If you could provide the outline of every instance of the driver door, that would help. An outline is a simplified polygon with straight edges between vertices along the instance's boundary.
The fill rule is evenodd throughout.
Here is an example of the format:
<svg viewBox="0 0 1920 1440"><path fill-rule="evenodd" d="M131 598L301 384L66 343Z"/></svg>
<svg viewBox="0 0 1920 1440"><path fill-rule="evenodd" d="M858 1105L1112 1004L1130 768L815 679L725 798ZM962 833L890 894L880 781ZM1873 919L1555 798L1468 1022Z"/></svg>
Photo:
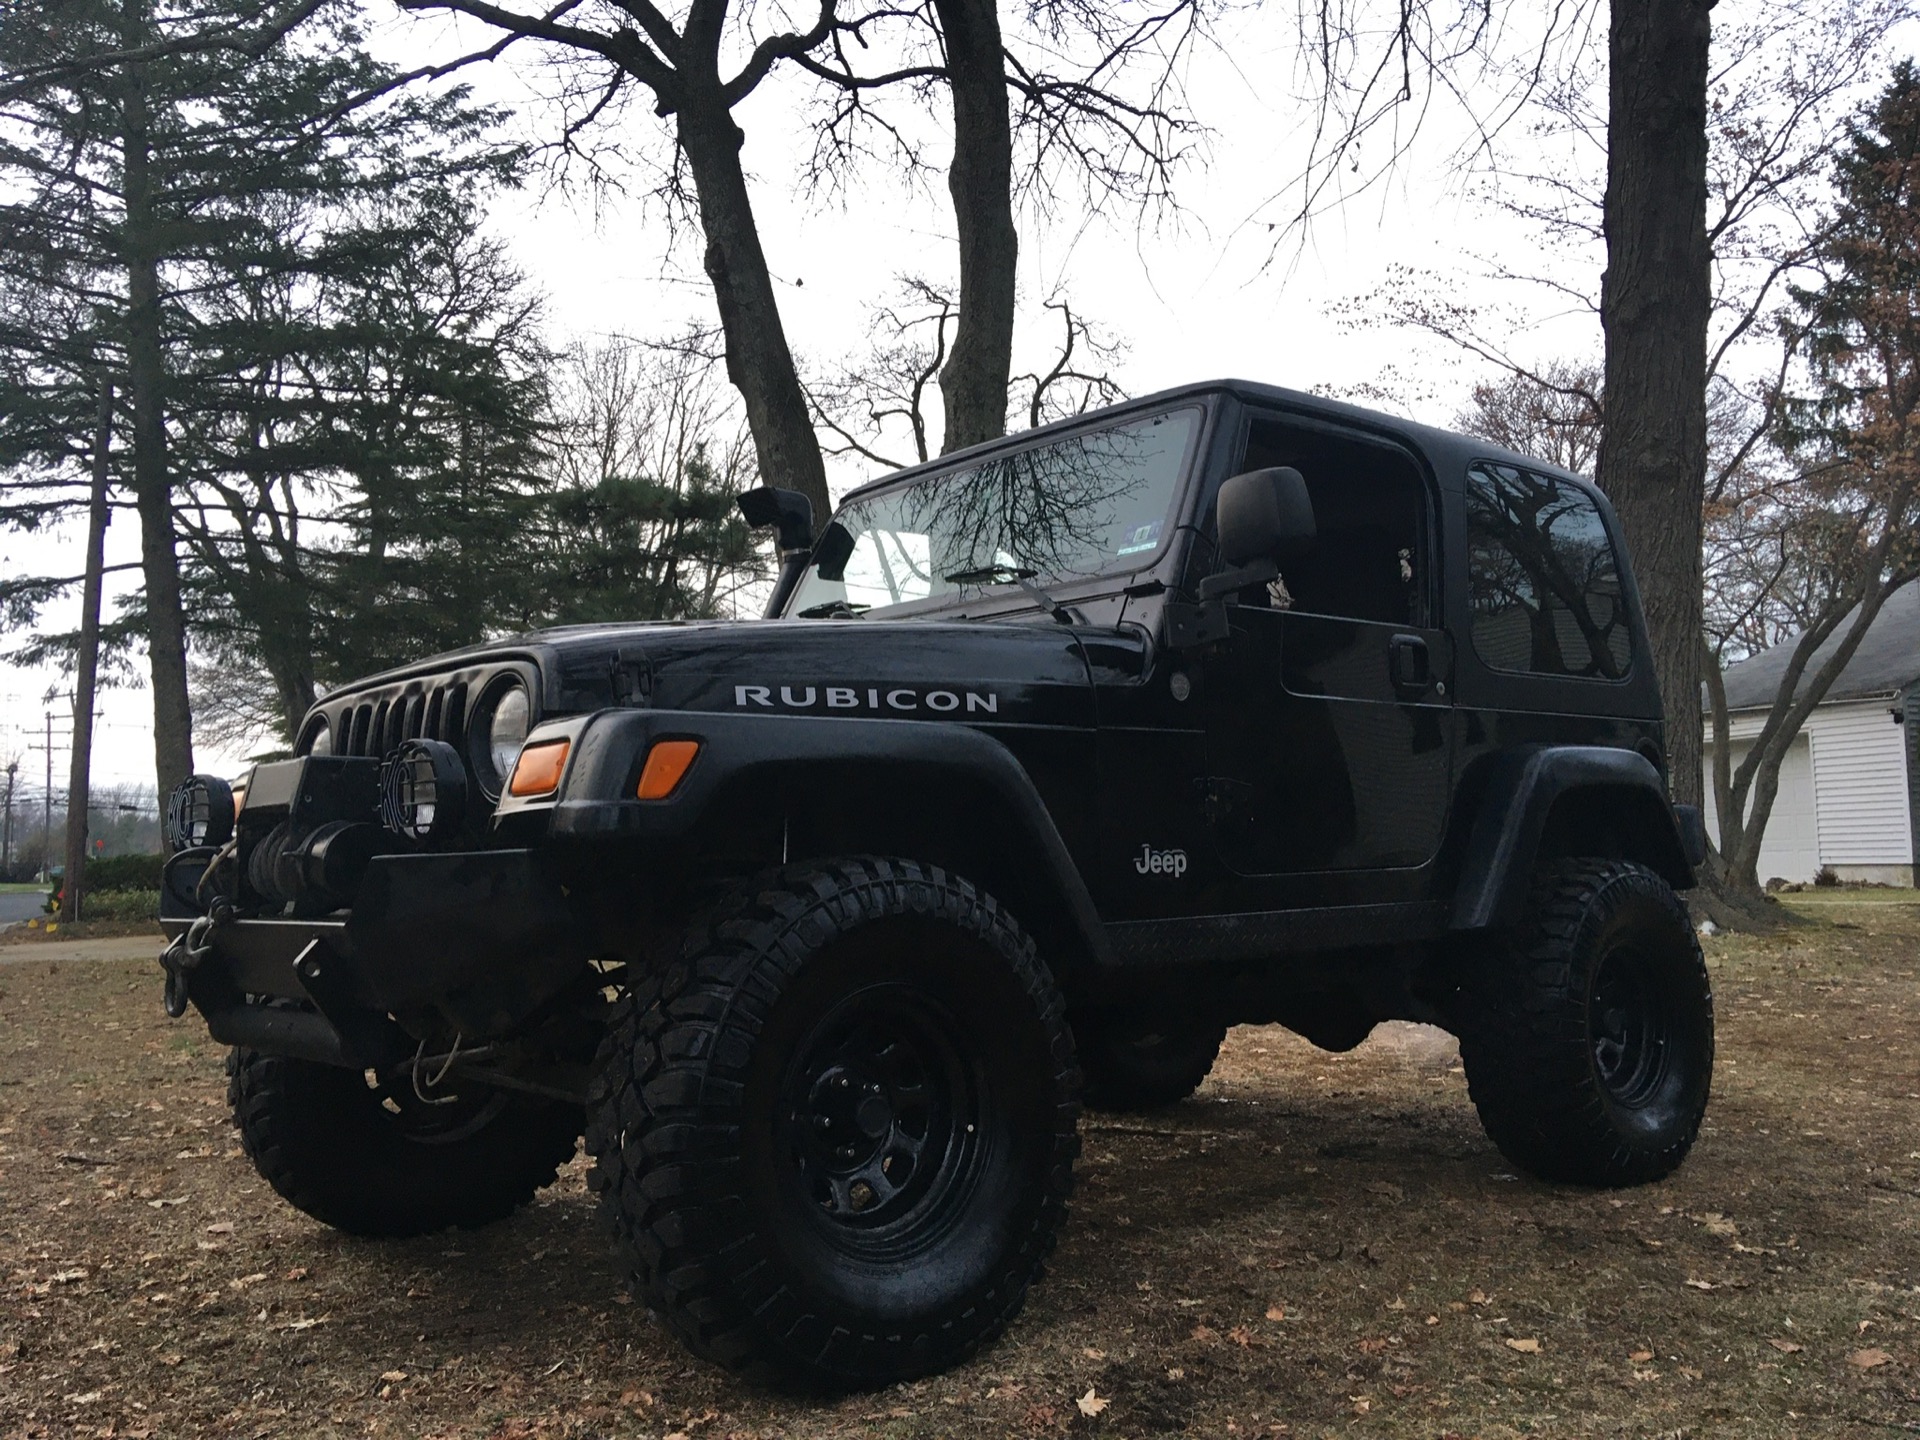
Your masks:
<svg viewBox="0 0 1920 1440"><path fill-rule="evenodd" d="M1218 856L1231 870L1245 877L1283 877L1335 872L1383 874L1422 866L1436 854L1444 833L1451 783L1453 654L1450 638L1437 624L1436 500L1414 458L1392 444L1318 424L1255 416L1238 471L1284 465L1300 470L1314 503L1317 538L1306 557L1286 566L1279 580L1230 609L1232 634L1207 662L1208 820ZM1343 903L1399 896L1379 894L1342 885Z"/></svg>

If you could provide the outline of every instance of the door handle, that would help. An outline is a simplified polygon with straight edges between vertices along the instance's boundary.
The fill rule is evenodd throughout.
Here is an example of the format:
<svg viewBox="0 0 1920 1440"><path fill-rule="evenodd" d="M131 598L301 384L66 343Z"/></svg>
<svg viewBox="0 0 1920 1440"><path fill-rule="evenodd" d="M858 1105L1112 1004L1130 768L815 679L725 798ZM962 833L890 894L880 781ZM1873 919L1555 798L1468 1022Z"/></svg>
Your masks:
<svg viewBox="0 0 1920 1440"><path fill-rule="evenodd" d="M1424 639L1416 635L1396 634L1389 640L1389 664L1390 678L1395 690L1405 697L1416 698L1425 694L1432 681L1430 649Z"/></svg>

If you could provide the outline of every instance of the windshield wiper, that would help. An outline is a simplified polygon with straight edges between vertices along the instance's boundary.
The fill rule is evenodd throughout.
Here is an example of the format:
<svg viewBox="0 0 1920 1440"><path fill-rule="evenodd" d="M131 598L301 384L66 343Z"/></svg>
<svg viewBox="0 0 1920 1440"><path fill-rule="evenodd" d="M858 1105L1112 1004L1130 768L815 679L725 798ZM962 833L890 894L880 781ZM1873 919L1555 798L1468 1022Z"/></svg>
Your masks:
<svg viewBox="0 0 1920 1440"><path fill-rule="evenodd" d="M948 574L943 577L946 582L958 584L1011 583L1030 579L1039 573L1033 568L1007 564L995 563Z"/></svg>
<svg viewBox="0 0 1920 1440"><path fill-rule="evenodd" d="M795 618L855 618L863 612L871 608L869 604L849 602L845 600L832 600L808 607L796 613Z"/></svg>
<svg viewBox="0 0 1920 1440"><path fill-rule="evenodd" d="M1013 583L1032 598L1056 622L1069 625L1076 623L1075 615L1032 580L1039 572L1029 567L998 563L953 573L943 577L948 583L965 584L990 583Z"/></svg>

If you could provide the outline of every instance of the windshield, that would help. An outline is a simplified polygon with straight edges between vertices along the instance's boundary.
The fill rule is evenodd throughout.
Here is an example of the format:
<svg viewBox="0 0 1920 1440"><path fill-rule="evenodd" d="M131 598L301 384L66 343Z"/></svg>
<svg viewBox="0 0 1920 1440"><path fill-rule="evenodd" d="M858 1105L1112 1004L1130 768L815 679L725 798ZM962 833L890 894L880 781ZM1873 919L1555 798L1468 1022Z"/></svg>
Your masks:
<svg viewBox="0 0 1920 1440"><path fill-rule="evenodd" d="M853 543L843 568L823 556L807 569L787 609L793 615L876 610L1034 578L1042 585L1137 568L1151 560L1170 526L1178 481L1201 412L1186 408L1018 451L848 504L835 517Z"/></svg>

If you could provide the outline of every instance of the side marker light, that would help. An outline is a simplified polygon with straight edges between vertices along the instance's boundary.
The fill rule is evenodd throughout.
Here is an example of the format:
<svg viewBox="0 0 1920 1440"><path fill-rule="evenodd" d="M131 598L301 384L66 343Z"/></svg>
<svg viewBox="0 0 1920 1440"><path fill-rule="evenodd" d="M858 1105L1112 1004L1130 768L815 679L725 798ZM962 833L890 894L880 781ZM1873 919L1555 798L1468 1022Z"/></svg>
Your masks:
<svg viewBox="0 0 1920 1440"><path fill-rule="evenodd" d="M697 740L662 740L655 743L650 750L637 787L637 797L642 800L657 800L667 798L678 786L700 750L701 742Z"/></svg>
<svg viewBox="0 0 1920 1440"><path fill-rule="evenodd" d="M527 745L521 750L508 788L511 796L524 798L548 795L557 791L570 749L570 740L561 739Z"/></svg>

